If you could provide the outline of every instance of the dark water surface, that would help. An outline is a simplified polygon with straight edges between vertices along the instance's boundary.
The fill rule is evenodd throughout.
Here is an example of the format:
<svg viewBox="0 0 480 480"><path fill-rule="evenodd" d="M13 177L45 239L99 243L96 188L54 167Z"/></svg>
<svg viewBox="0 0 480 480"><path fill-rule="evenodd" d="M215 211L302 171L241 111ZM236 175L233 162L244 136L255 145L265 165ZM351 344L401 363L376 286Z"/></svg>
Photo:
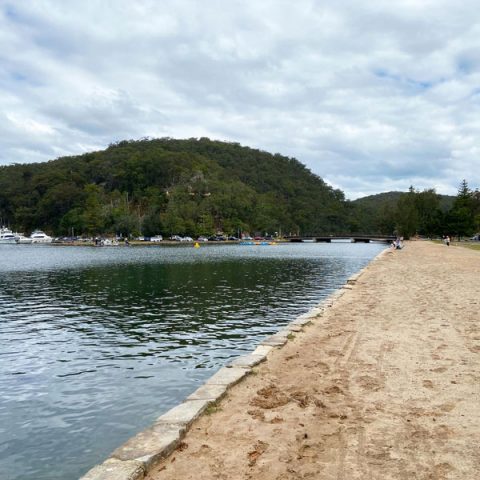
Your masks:
<svg viewBox="0 0 480 480"><path fill-rule="evenodd" d="M266 336L308 310L343 284L349 276L367 264L385 246L373 244L289 244L274 246L202 246L199 250L191 247L107 248L0 245L0 480L74 480L105 458L115 448L184 398L230 359L251 350Z"/></svg>

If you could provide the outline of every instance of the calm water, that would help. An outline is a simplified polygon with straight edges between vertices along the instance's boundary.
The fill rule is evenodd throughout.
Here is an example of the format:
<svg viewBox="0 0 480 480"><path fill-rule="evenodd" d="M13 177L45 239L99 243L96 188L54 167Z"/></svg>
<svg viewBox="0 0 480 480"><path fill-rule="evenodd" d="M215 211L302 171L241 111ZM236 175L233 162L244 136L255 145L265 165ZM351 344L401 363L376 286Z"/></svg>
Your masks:
<svg viewBox="0 0 480 480"><path fill-rule="evenodd" d="M289 244L276 246L218 246L155 248L107 248L0 245L0 479L5 480L74 480L103 459L117 446L180 401L231 358L254 349L261 339L308 310L345 282L346 278L368 263L385 246L372 244Z"/></svg>

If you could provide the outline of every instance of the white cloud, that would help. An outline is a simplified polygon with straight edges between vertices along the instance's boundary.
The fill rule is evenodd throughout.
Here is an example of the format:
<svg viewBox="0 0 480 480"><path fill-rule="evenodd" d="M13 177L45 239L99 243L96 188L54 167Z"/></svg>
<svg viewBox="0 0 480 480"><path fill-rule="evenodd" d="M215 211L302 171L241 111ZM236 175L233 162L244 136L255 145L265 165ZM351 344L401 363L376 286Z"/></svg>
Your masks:
<svg viewBox="0 0 480 480"><path fill-rule="evenodd" d="M208 136L294 156L350 197L396 189L438 187L442 193L454 193L461 178L467 178L472 186L480 186L479 160L480 146L480 16L477 3L472 0L462 1L462 8L450 1L398 1L379 0L363 3L352 0L326 4L310 0L243 1L143 0L89 1L57 0L0 0L0 163L40 161L103 147L116 140L149 136L195 137Z"/></svg>

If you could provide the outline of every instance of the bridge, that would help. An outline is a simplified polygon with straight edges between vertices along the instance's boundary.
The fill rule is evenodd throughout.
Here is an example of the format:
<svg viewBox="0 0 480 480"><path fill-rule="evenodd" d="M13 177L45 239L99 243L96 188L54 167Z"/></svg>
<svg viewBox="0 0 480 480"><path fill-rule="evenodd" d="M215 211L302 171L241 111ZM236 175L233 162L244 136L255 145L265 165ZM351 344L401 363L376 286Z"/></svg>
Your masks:
<svg viewBox="0 0 480 480"><path fill-rule="evenodd" d="M329 243L337 241L349 241L352 243L369 243L373 242L378 243L390 243L396 239L396 236L380 235L356 235L348 234L346 235L340 235L318 236L285 236L285 239L291 242L310 242Z"/></svg>

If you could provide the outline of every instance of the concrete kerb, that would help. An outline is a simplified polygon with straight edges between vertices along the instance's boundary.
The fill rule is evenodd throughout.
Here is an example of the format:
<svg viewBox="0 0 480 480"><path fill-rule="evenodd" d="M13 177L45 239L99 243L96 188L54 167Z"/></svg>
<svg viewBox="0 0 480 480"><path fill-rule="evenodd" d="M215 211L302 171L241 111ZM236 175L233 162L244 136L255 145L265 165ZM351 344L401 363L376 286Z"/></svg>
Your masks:
<svg viewBox="0 0 480 480"><path fill-rule="evenodd" d="M294 333L302 332L303 330L303 325L299 325L291 323L289 324L288 324L286 328L291 332L296 332Z"/></svg>
<svg viewBox="0 0 480 480"><path fill-rule="evenodd" d="M294 325L303 326L307 325L312 322L312 319L313 317L305 315L303 315L301 316L296 318L294 321L290 322L289 326L290 325Z"/></svg>
<svg viewBox="0 0 480 480"><path fill-rule="evenodd" d="M186 430L185 426L181 424L154 424L153 426L139 433L130 439L124 444L116 449L112 454L111 458L121 461L125 464L133 462L140 463L145 471L167 456L174 451L185 434ZM125 479L121 476L118 476L116 480Z"/></svg>
<svg viewBox="0 0 480 480"><path fill-rule="evenodd" d="M344 294L346 290L350 290L367 268L365 268L349 278L344 286L307 313L298 317L283 329L263 340L252 353L235 359L229 364L218 371L182 403L160 416L152 426L134 436L112 453L111 457L101 464L94 467L79 480L141 480L152 466L169 455L175 450L193 422L212 404L218 401L226 394L227 390L245 377L253 367L266 360L269 353L276 347L282 347L291 338L292 332L302 332L303 328L322 315L326 308L333 306L334 302ZM375 261L387 253L386 249L375 257Z"/></svg>
<svg viewBox="0 0 480 480"><path fill-rule="evenodd" d="M226 368L231 368L235 367L242 368L252 368L262 362L266 360L267 354L252 353L247 355L238 357L228 364Z"/></svg>
<svg viewBox="0 0 480 480"><path fill-rule="evenodd" d="M389 248L387 248L383 250L371 261L376 261L381 259L381 258L389 253L391 253L391 249ZM365 267L364 269L361 270L365 270Z"/></svg>
<svg viewBox="0 0 480 480"><path fill-rule="evenodd" d="M274 348L275 347L264 345L260 345L256 347L256 349L251 353L256 354L264 355L268 356L268 355Z"/></svg>
<svg viewBox="0 0 480 480"><path fill-rule="evenodd" d="M358 280L359 276L360 275L357 274L353 275L347 279L347 285L352 285L356 284L357 280Z"/></svg>
<svg viewBox="0 0 480 480"><path fill-rule="evenodd" d="M187 400L207 400L214 403L218 401L226 394L228 386L226 385L212 385L204 384L191 394L187 398Z"/></svg>
<svg viewBox="0 0 480 480"><path fill-rule="evenodd" d="M222 385L229 388L237 383L245 376L251 371L245 368L231 367L223 367L209 379L207 380L206 385Z"/></svg>
<svg viewBox="0 0 480 480"><path fill-rule="evenodd" d="M279 347L284 345L288 340L288 336L292 334L291 333L288 329L284 329L268 337L261 342L260 345L267 346Z"/></svg>
<svg viewBox="0 0 480 480"><path fill-rule="evenodd" d="M191 425L206 409L212 401L205 399L201 399L199 400L188 400L174 407L164 414L157 418L155 425L164 425L172 426L170 425L180 426L187 430Z"/></svg>
<svg viewBox="0 0 480 480"><path fill-rule="evenodd" d="M81 480L139 480L144 478L145 470L143 466L140 462L132 461L121 461L114 459L107 459L105 462L92 468L86 475L81 478Z"/></svg>

